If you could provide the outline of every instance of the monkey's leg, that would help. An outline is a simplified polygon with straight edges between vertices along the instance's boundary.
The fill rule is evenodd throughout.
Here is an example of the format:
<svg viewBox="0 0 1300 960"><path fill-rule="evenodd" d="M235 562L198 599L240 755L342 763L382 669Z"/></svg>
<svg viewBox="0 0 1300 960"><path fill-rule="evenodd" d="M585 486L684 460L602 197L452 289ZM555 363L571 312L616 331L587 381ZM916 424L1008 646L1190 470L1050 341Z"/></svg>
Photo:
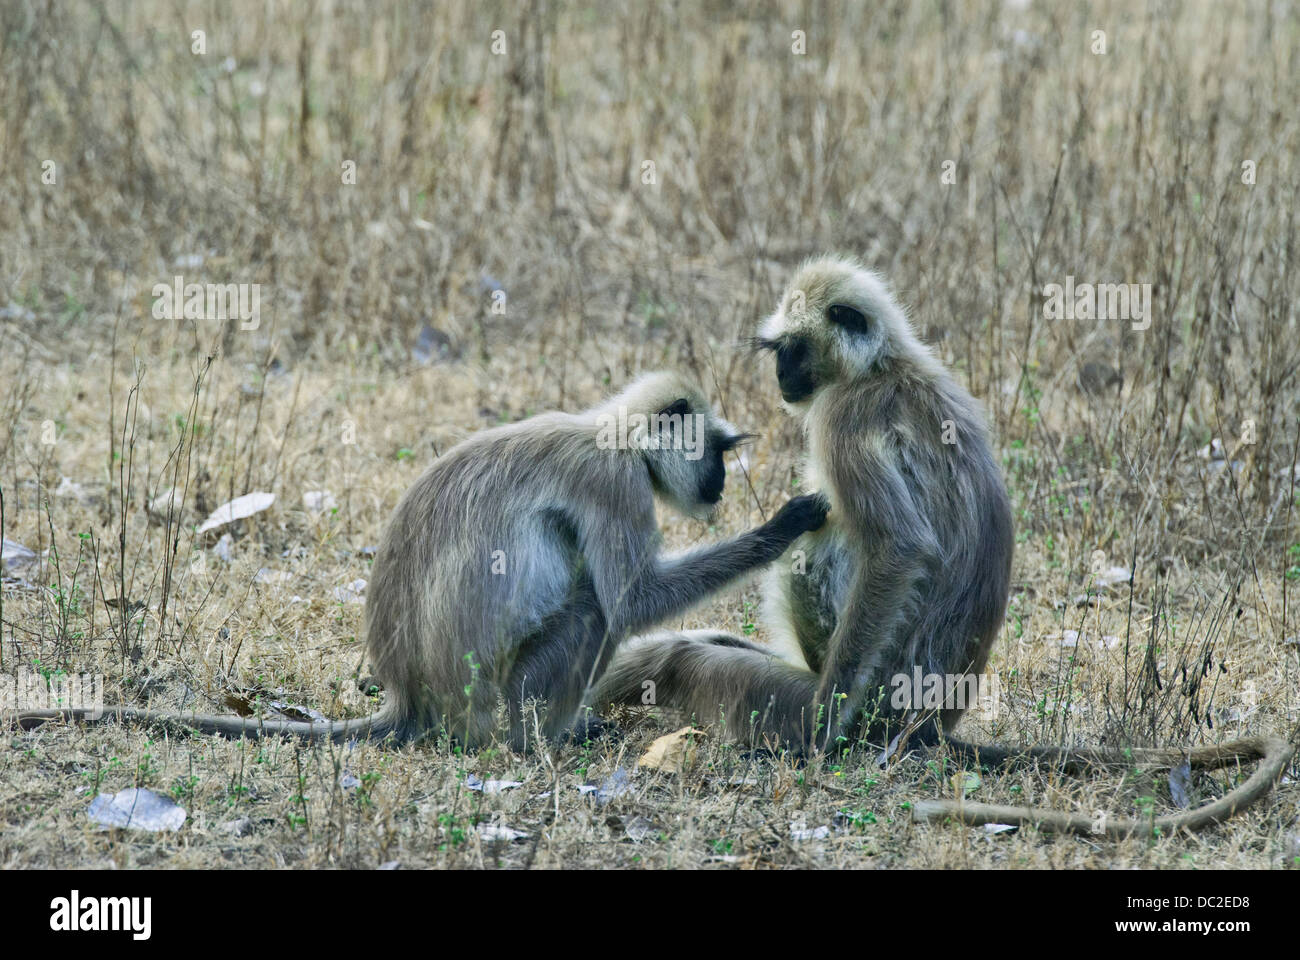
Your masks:
<svg viewBox="0 0 1300 960"><path fill-rule="evenodd" d="M605 621L593 597L571 601L563 613L551 619L520 650L511 669L507 683L511 747L522 752L527 746L527 719L522 706L529 698L546 700L545 717L540 726L543 738L555 741L570 738L581 742L606 732L604 721L582 709L594 679L599 677L614 652L615 643L607 634Z"/></svg>
<svg viewBox="0 0 1300 960"><path fill-rule="evenodd" d="M920 545L895 546L892 550L864 562L845 608L839 612L836 627L829 641L815 702L826 718L825 728L817 734L816 746L837 753L847 744L849 730L865 717L873 723L890 721L889 691L898 673L910 678L917 667L929 672L931 664L914 662L918 657L908 654L909 632L905 627L916 605L924 602L922 592L932 567L931 555Z"/></svg>
<svg viewBox="0 0 1300 960"><path fill-rule="evenodd" d="M844 716L845 732L856 731L855 740L841 744L850 750L859 744L887 747L887 755L892 756L896 750L935 747L955 727L967 710L975 707L980 701L982 688L987 696L982 673L987 662L987 648L977 642L956 653L950 653L942 643L933 647L923 642L928 637L950 637L960 634L962 626L928 618L911 628L911 640L896 645L896 652L892 660L868 665L879 679L862 691L855 716ZM934 690L925 686L929 679L937 681ZM909 696L900 687L900 681L905 681L904 688L912 688ZM922 687L916 688L919 667Z"/></svg>
<svg viewBox="0 0 1300 960"><path fill-rule="evenodd" d="M459 715L454 712L447 715L448 734L466 750L472 752L488 746L493 742L497 729L497 705L500 690L496 684L479 675L473 677L467 688L467 695L460 705Z"/></svg>
<svg viewBox="0 0 1300 960"><path fill-rule="evenodd" d="M597 704L659 705L684 710L701 723L722 722L729 734L759 747L768 735L784 746L796 748L803 744L816 722L810 708L817 683L817 675L792 665L742 638L715 631L663 632L636 638L623 644L598 684L593 701Z"/></svg>

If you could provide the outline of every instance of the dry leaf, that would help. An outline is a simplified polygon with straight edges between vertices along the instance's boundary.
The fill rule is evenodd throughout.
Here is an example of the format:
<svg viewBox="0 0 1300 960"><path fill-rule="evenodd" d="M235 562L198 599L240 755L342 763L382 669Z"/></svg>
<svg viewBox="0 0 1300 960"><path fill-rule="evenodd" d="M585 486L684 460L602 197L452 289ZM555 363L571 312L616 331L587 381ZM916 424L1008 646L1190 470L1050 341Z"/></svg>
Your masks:
<svg viewBox="0 0 1300 960"><path fill-rule="evenodd" d="M668 773L680 773L689 768L695 761L697 750L696 738L707 735L702 731L689 725L655 740L646 752L637 762L637 767L659 770Z"/></svg>
<svg viewBox="0 0 1300 960"><path fill-rule="evenodd" d="M197 535L253 515L269 508L275 500L275 494L267 492L254 492L236 498L217 508L196 530Z"/></svg>

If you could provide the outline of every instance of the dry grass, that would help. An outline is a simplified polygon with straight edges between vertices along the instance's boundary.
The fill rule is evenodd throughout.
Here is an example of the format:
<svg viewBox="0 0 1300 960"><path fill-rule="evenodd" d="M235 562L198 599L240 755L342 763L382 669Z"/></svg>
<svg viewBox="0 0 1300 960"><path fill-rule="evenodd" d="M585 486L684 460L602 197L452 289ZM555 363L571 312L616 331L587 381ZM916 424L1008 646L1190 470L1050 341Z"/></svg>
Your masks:
<svg viewBox="0 0 1300 960"><path fill-rule="evenodd" d="M856 253L893 280L920 330L989 408L1016 511L1018 542L1012 610L991 666L1002 682L1002 710L970 718L963 733L1004 742L1194 743L1294 729L1300 712L1296 491L1300 168L1300 13L1274 4L763 4L741 18L725 4L330 3L11 3L0 8L0 474L6 537L50 554L3 585L0 669L104 673L110 700L228 710L230 699L283 699L336 717L366 712L360 604L337 601L333 589L367 575L367 553L402 489L458 437L544 409L580 407L644 369L677 366L697 373L730 419L764 436L732 478L714 527L664 518L671 546L738 531L771 513L793 486L800 440L778 406L770 371L737 347L803 256L828 249ZM627 716L625 741L543 756L228 741L117 725L5 731L0 760L0 866L608 866L1277 867L1300 858L1296 783L1211 833L1115 843L909 824L907 804L958 789L940 761L912 758L881 772L864 755L842 766L758 762L710 739L685 775L636 773L630 791L605 803L575 788L628 767L674 717ZM1019 771L983 777L972 798L1125 814L1172 809L1168 783L1142 772L1087 782ZM1154 284L1154 322L1043 320L1042 287L1066 279ZM179 273L189 282L261 283L262 323L154 320L152 287ZM95 832L85 814L89 794L139 785L174 794L191 814L180 835ZM226 561L192 531L217 504L254 489L276 492L276 506L239 526ZM748 631L758 596L752 583L693 613L684 623ZM1080 604L1096 552L1136 578ZM491 796L464 788L468 773L524 783ZM436 363L413 351L427 326L450 340ZM529 834L516 842L482 840L475 826L499 822ZM1242 771L1197 780L1198 798L1222 793ZM300 497L326 488L338 509L316 515ZM145 509L171 486L184 492L178 511ZM1233 468L1197 455L1220 437ZM235 839L219 826L244 817L252 833ZM827 837L798 839L798 825L832 827ZM794 29L807 31L807 55L791 54ZM1107 54L1091 53L1094 29L1106 30ZM206 55L190 53L195 29L206 30ZM496 285L507 293L505 314L490 311ZM494 29L505 31L506 55L491 54ZM263 567L287 577L254 584Z"/></svg>

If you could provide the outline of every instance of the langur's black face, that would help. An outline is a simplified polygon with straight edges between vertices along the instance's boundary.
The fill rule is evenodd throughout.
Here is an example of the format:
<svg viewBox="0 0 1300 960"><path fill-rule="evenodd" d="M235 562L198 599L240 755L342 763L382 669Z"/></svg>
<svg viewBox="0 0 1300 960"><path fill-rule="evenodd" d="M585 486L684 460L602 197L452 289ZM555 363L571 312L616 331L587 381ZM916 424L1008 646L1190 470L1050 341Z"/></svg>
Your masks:
<svg viewBox="0 0 1300 960"><path fill-rule="evenodd" d="M725 466L722 450L716 450L707 458L708 462L703 471L700 483L699 495L702 502L712 505L717 504L721 499L725 483Z"/></svg>
<svg viewBox="0 0 1300 960"><path fill-rule="evenodd" d="M814 368L812 345L806 337L793 336L780 339L773 347L776 358L776 372L782 399L789 403L794 403L807 399L815 390L818 384Z"/></svg>
<svg viewBox="0 0 1300 960"><path fill-rule="evenodd" d="M725 484L726 475L725 454L753 437L748 434L727 434L710 436L702 466L699 488L700 501L710 505L716 505L721 499Z"/></svg>
<svg viewBox="0 0 1300 960"><path fill-rule="evenodd" d="M650 417L646 462L656 492L684 514L702 519L707 517L722 498L726 477L725 454L751 437L739 432L728 422L715 416L701 399L679 398Z"/></svg>
<svg viewBox="0 0 1300 960"><path fill-rule="evenodd" d="M807 400L822 386L836 378L836 364L827 351L835 348L823 346L819 349L818 344L839 344L838 350L861 350L860 344L869 344L873 331L863 312L846 304L834 303L827 307L824 314L825 328L809 324L805 316L802 322L778 335L760 336L754 342L758 348L771 351L775 357L778 383L783 400L792 404Z"/></svg>
<svg viewBox="0 0 1300 960"><path fill-rule="evenodd" d="M775 358L778 383L782 397L787 403L797 403L810 397L819 384L812 342L808 336L797 334L787 334L775 339L758 338L753 342L758 349L771 351Z"/></svg>

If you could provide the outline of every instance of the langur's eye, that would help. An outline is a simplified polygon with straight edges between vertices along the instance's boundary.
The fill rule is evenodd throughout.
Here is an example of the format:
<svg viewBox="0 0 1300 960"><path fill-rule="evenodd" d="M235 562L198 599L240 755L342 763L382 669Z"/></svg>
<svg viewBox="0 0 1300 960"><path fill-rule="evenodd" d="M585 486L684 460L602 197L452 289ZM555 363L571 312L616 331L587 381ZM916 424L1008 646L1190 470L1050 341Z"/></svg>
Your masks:
<svg viewBox="0 0 1300 960"><path fill-rule="evenodd" d="M842 327L852 333L862 334L867 333L869 328L867 320L863 313L852 307L841 304L835 304L828 307L827 316L830 322Z"/></svg>

